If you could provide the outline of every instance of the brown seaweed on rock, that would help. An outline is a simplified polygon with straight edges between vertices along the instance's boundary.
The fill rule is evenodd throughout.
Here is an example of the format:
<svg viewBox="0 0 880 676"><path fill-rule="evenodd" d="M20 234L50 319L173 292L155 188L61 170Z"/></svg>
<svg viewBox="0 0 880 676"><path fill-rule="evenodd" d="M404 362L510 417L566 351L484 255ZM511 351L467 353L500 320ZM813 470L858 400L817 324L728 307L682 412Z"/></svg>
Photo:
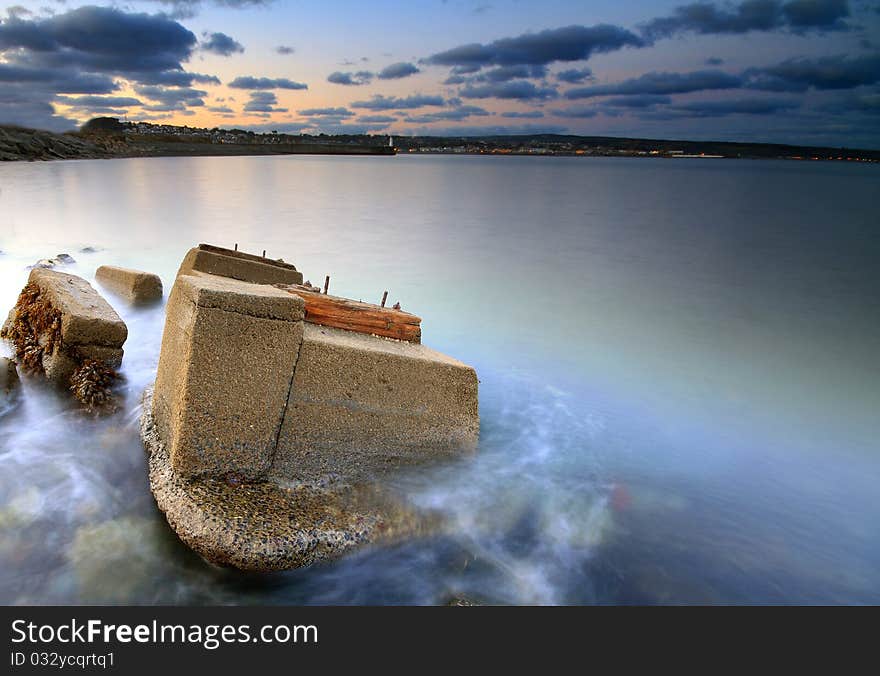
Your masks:
<svg viewBox="0 0 880 676"><path fill-rule="evenodd" d="M70 377L70 389L76 399L92 411L114 409L112 387L119 375L103 361L91 359L85 359Z"/></svg>
<svg viewBox="0 0 880 676"><path fill-rule="evenodd" d="M28 283L21 292L17 301L11 323L4 326L1 337L12 341L16 347L16 358L26 372L44 373L42 359L44 354L52 353L61 340L61 313L42 294L40 288L36 284Z"/></svg>

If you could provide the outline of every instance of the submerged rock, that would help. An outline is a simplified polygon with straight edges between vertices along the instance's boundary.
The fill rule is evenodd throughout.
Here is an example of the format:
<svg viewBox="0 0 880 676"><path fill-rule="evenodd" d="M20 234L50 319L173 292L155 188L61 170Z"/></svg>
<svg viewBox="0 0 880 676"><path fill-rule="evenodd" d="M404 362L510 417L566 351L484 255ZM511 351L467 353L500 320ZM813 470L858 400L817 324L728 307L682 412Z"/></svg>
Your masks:
<svg viewBox="0 0 880 676"><path fill-rule="evenodd" d="M17 359L23 370L43 375L58 385L72 390L79 400L91 409L108 406L107 390L123 357L122 346L127 337L126 325L104 299L84 280L73 275L37 268L32 271L28 280L0 333L1 337L14 343Z"/></svg>
<svg viewBox="0 0 880 676"><path fill-rule="evenodd" d="M61 253L52 258L46 258L38 260L34 265L30 266L30 269L38 269L36 268L51 269L61 265L70 265L76 263L75 259L67 253Z"/></svg>

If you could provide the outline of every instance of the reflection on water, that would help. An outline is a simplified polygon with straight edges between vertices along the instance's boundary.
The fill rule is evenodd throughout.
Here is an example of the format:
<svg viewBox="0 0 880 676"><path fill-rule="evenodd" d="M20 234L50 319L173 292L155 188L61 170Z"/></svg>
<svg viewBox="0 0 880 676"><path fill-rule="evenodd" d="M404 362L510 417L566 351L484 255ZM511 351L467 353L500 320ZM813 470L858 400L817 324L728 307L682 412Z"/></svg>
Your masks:
<svg viewBox="0 0 880 676"><path fill-rule="evenodd" d="M389 288L390 299L423 316L426 343L475 365L481 377L482 449L473 459L395 479L417 504L445 515L445 526L431 538L366 550L334 563L272 576L249 576L210 567L177 541L153 506L137 429L139 395L155 374L164 308L133 310L110 298L127 323L124 406L110 419L87 419L39 381L24 379L24 397L0 418L0 601L7 603L443 603L457 596L488 603L880 603L880 448L878 444L880 308L880 235L871 201L879 182L875 167L775 162L664 161L560 158L373 158L269 157L130 160L0 165L0 312L12 306L33 260L66 252L78 260L69 270L92 280L96 266L109 263L155 270L169 287L184 251L199 240L230 245L291 260L314 282L331 273L336 292L375 301Z"/></svg>

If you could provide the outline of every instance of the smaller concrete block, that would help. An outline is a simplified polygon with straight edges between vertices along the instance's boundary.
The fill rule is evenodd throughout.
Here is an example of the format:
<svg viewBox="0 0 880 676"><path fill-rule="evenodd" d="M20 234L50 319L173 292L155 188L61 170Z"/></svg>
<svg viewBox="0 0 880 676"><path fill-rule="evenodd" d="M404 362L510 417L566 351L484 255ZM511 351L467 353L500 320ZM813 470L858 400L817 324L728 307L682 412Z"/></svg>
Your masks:
<svg viewBox="0 0 880 676"><path fill-rule="evenodd" d="M29 282L37 284L52 304L62 315L61 331L63 344L67 347L78 345L101 345L120 348L127 338L127 327L110 305L97 292L90 284L81 278L69 274L47 269L35 268L30 273Z"/></svg>
<svg viewBox="0 0 880 676"><path fill-rule="evenodd" d="M178 271L178 276L197 271L247 282L266 285L277 284L302 284L303 276L293 265L236 251L201 244L187 253Z"/></svg>
<svg viewBox="0 0 880 676"><path fill-rule="evenodd" d="M144 304L157 301L162 298L163 290L161 279L155 274L121 267L104 265L99 267L96 271L96 280L103 286L134 304Z"/></svg>

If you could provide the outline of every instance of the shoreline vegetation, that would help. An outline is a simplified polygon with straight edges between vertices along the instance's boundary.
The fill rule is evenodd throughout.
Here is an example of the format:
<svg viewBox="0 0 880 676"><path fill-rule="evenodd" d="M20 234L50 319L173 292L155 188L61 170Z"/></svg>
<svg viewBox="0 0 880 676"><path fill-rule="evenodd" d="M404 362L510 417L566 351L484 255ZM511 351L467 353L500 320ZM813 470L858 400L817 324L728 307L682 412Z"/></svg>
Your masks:
<svg viewBox="0 0 880 676"><path fill-rule="evenodd" d="M773 159L880 162L880 150L875 150L714 141L691 141L577 136L549 134L467 137L400 136L380 135L293 135L274 132L260 133L238 129L201 128L122 121L115 118L94 118L77 131L62 134L14 126L0 125L0 161L28 161L66 159L102 159L146 157L319 154L328 155L460 154L582 156L665 158Z"/></svg>

